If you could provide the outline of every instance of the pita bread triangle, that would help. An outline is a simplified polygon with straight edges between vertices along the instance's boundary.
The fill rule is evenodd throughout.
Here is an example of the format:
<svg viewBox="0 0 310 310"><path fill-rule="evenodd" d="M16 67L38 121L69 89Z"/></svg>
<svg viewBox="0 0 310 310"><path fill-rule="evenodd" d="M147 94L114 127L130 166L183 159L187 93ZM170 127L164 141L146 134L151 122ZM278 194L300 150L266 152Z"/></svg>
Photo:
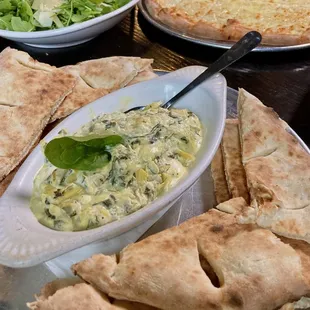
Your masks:
<svg viewBox="0 0 310 310"><path fill-rule="evenodd" d="M0 197L2 196L12 181L15 176L15 175L20 167L20 165L18 165L15 169L10 172L0 183Z"/></svg>
<svg viewBox="0 0 310 310"><path fill-rule="evenodd" d="M230 196L226 179L224 167L223 157L221 145L220 145L211 163L211 170L212 176L214 183L214 189L216 201L218 204L222 202L226 201L230 199Z"/></svg>
<svg viewBox="0 0 310 310"><path fill-rule="evenodd" d="M26 53L9 48L6 48L0 55L0 70L1 74L0 85L0 181L4 179L24 158L38 139L49 120L65 97L71 92L76 82L76 78L70 74L34 60Z"/></svg>
<svg viewBox="0 0 310 310"><path fill-rule="evenodd" d="M77 78L77 82L71 94L69 94L58 108L50 120L50 123L67 116L71 114L80 108L88 104L89 103L94 101L103 96L108 94L108 91L101 88L96 89L91 87L81 78L79 74L78 67L73 65L69 66L63 68L64 72L68 72L73 75Z"/></svg>
<svg viewBox="0 0 310 310"><path fill-rule="evenodd" d="M99 254L72 266L73 272L113 298L134 301L150 305L162 309L194 310L211 309L236 309L267 310L275 309L292 300L297 300L306 294L310 292L309 256L303 254L302 249L295 249L278 238L270 231L251 224L238 224L234 215L212 209L206 213L185 222L179 226L168 229L127 247L118 255L107 256ZM235 198L224 203L234 210L234 205L248 207L242 198ZM216 278L218 282L210 280Z"/></svg>
<svg viewBox="0 0 310 310"><path fill-rule="evenodd" d="M243 163L245 168L248 185L252 201L252 206L241 220L245 222L254 221L260 226L270 229L277 234L291 238L304 240L310 243L310 156L291 133L289 127L272 109L265 106L255 97L241 88L239 92L238 104Z"/></svg>
<svg viewBox="0 0 310 310"><path fill-rule="evenodd" d="M225 125L223 137L221 145L222 149L224 166L225 174L228 186L229 192L233 198L242 197L249 203L249 195L247 187L246 178L241 156L241 150L238 125L240 123L235 119L227 119Z"/></svg>
<svg viewBox="0 0 310 310"><path fill-rule="evenodd" d="M67 96L56 112L52 117L51 122L57 119L63 118L89 103L94 101L111 92L119 89L128 85L151 79L156 76L153 72L151 65L154 60L148 59L144 59L137 57L114 57L110 57L86 61L70 66L60 68L65 72L68 72L77 77L77 83L71 94Z"/></svg>
<svg viewBox="0 0 310 310"><path fill-rule="evenodd" d="M123 301L109 300L107 296L90 285L87 284L77 278L69 278L67 279L61 279L55 280L47 284L42 288L39 296L36 296L36 301L27 303L28 308L34 310L57 310L55 309L70 310L74 309L79 310L91 309L104 310L155 310L155 308L133 302Z"/></svg>

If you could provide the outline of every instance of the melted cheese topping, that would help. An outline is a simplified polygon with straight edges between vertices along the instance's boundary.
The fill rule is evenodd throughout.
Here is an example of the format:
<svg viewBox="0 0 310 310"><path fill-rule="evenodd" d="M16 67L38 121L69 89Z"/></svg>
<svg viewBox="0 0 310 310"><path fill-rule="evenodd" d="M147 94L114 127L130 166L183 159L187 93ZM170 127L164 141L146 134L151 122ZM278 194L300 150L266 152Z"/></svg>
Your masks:
<svg viewBox="0 0 310 310"><path fill-rule="evenodd" d="M195 160L195 155L201 146L202 138L202 129L201 124L197 116L187 110L165 109L159 108L157 104L152 104L148 109L141 111L134 111L127 114L118 112L110 114L102 115L83 127L75 134L79 136L87 136L91 134L103 136L117 134L123 137L125 143L115 146L112 150L112 160L108 165L96 171L78 171L59 169L47 162L37 174L34 183L33 195L31 201L31 209L41 224L57 230L74 231L94 228L119 219L140 209L174 186L181 178L187 174L188 168Z"/></svg>
<svg viewBox="0 0 310 310"><path fill-rule="evenodd" d="M167 9L172 13L187 18L194 24L201 21L209 24L218 29L222 29L229 24L227 20L236 20L244 27L257 30L263 33L274 33L300 35L310 28L310 3L302 0L277 0L257 1L235 0L156 0L163 9Z"/></svg>

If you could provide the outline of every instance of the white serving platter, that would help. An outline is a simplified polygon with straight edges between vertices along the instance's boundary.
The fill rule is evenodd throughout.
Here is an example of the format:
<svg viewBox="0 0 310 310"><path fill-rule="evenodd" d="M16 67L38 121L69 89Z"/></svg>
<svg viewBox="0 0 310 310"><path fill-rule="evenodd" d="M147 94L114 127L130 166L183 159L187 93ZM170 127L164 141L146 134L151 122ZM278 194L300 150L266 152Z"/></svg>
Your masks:
<svg viewBox="0 0 310 310"><path fill-rule="evenodd" d="M100 242L100 241L83 247L60 256L45 263L28 268L21 268L17 269L6 267L0 265L0 310L24 309L26 302L34 300L34 294L38 293L43 286L48 282L57 278L72 277L73 275L70 269L71 265L96 253L102 253L108 255L113 253L117 253L130 243L137 241L146 229L147 231L142 238L179 224L192 217L207 211L215 205L215 201L213 193L213 183L209 166L204 172L193 186L183 194L181 198L160 218L160 214L158 214L149 221L142 224L128 232L115 238ZM227 118L237 118L237 100L238 92L234 89L227 87ZM292 132L310 155L310 150L300 138ZM157 71L156 73L161 76L168 72ZM152 226L155 221L156 224Z"/></svg>
<svg viewBox="0 0 310 310"><path fill-rule="evenodd" d="M106 240L124 233L152 218L162 210L172 205L199 177L209 165L216 151L222 136L226 115L226 80L222 75L218 74L202 84L176 103L175 108L186 108L198 115L204 127L204 139L201 149L197 155L197 160L186 177L167 193L157 199L152 203L138 211L120 220L92 230L77 232L61 232L52 230L40 224L36 219L29 207L33 180L37 172L44 163L44 157L39 146L34 150L21 167L0 201L0 264L12 267L27 267L39 264L70 251L99 240ZM126 110L132 107L145 105L155 101L164 101L168 100L202 72L206 67L194 66L185 68L155 79L127 87L102 98L84 107L70 116L56 127L43 139L47 142L56 136L61 129L66 129L69 133L73 133L90 120L100 114L113 112L117 110Z"/></svg>

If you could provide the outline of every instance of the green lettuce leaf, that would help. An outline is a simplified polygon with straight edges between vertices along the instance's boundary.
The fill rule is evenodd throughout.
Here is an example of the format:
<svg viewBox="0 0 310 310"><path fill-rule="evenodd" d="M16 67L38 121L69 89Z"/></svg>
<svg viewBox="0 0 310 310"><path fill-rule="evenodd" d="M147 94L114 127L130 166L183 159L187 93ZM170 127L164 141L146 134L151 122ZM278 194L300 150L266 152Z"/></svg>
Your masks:
<svg viewBox="0 0 310 310"><path fill-rule="evenodd" d="M13 30L16 31L28 32L33 30L34 26L30 22L26 21L24 21L19 17L14 17L14 15L11 19L11 25Z"/></svg>
<svg viewBox="0 0 310 310"><path fill-rule="evenodd" d="M24 21L29 21L33 15L33 12L31 7L28 1L23 0L25 1L20 1L18 5L18 9L19 17Z"/></svg>
<svg viewBox="0 0 310 310"><path fill-rule="evenodd" d="M37 11L32 8L33 0L0 0L0 29L9 30L29 32L29 31L44 30L59 28L77 23L80 23L111 12L121 7L129 2L131 0L65 0L60 6L55 8L54 13L53 22L51 27L43 27L40 23L34 16Z"/></svg>
<svg viewBox="0 0 310 310"><path fill-rule="evenodd" d="M10 12L15 10L17 8L15 7L14 7L10 0L1 0L0 3L0 12L4 14L6 13L10 13Z"/></svg>
<svg viewBox="0 0 310 310"><path fill-rule="evenodd" d="M13 16L14 15L8 14L7 15L0 17L0 29L5 30L13 30L11 24L11 20Z"/></svg>
<svg viewBox="0 0 310 310"><path fill-rule="evenodd" d="M59 7L59 11L57 14L62 23L67 26L76 23L85 21L99 16L104 15L113 11L128 3L131 0L107 0L101 1L103 0L68 0L63 4Z"/></svg>

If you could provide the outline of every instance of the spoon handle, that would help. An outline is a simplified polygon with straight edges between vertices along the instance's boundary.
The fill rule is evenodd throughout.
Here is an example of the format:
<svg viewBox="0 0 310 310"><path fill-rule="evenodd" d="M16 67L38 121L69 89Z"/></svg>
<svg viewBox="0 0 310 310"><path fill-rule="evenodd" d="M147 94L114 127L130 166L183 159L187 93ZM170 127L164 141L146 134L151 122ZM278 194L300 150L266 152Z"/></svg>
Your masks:
<svg viewBox="0 0 310 310"><path fill-rule="evenodd" d="M224 69L244 56L256 47L260 43L262 39L261 34L255 31L251 31L244 36L217 60L213 63L201 74L176 95L164 104L161 107L169 109L176 101L189 92L194 88L215 74L220 72Z"/></svg>

